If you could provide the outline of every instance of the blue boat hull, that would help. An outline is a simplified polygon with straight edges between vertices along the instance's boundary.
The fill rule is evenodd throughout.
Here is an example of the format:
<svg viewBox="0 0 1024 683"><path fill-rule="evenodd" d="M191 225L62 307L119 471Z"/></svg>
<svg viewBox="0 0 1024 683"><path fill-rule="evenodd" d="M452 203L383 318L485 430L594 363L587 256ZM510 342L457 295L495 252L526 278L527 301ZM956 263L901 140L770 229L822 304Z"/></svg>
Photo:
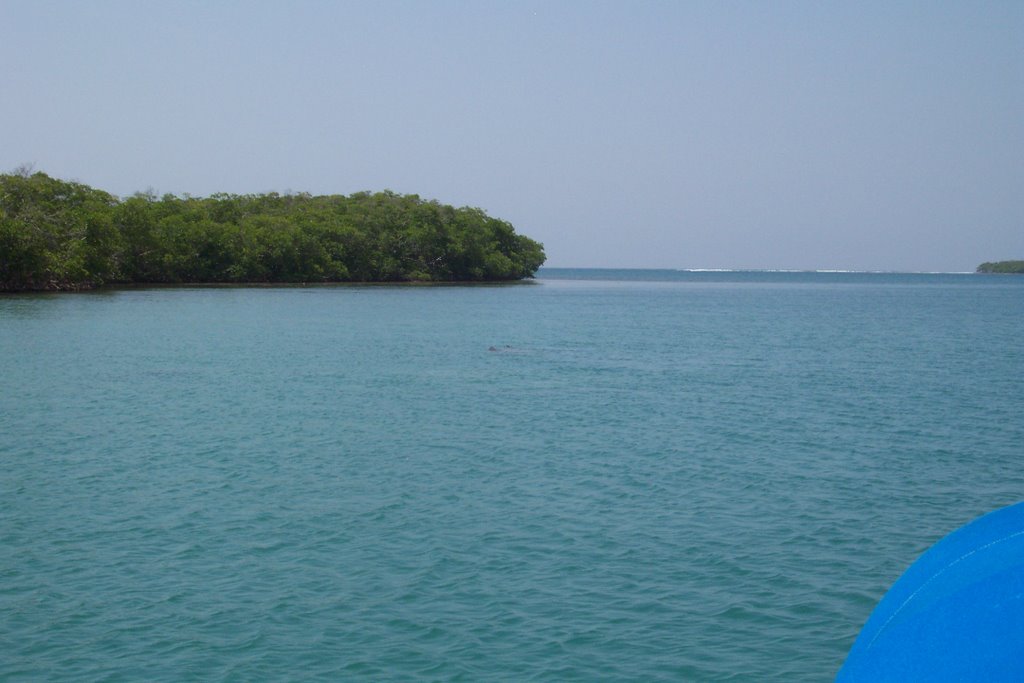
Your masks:
<svg viewBox="0 0 1024 683"><path fill-rule="evenodd" d="M1024 681L1024 502L982 516L939 541L910 566L879 603L856 640L836 680L840 682L861 681Z"/></svg>

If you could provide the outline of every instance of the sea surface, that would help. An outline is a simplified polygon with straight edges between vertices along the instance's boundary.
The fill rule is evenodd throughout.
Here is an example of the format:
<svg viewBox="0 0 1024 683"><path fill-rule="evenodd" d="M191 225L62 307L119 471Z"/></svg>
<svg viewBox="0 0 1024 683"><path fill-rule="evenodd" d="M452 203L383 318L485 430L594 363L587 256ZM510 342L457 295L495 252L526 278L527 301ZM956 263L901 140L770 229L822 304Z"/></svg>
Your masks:
<svg viewBox="0 0 1024 683"><path fill-rule="evenodd" d="M976 516L1024 498L1024 278L1014 276L835 273L753 273L544 269L534 283L499 286L334 286L267 288L159 288L0 297L0 680L825 681L833 677L860 628L889 585L933 542Z"/></svg>

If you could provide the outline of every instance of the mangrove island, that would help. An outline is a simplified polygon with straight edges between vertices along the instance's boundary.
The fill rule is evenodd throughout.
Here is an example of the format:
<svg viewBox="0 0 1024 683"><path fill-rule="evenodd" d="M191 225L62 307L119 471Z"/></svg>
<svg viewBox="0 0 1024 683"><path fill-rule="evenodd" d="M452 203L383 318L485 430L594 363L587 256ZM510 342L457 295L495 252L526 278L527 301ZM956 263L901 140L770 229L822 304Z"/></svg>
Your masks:
<svg viewBox="0 0 1024 683"><path fill-rule="evenodd" d="M976 272L981 273L1014 274L1024 274L1024 260L1009 260L1011 261L987 262L983 263L977 267Z"/></svg>
<svg viewBox="0 0 1024 683"><path fill-rule="evenodd" d="M322 196L306 194L215 194L205 198L141 193L122 199L80 183L58 180L40 172L0 174L0 291L80 290L115 284L220 283L439 282L507 281L531 278L546 258L541 244L514 231L512 225L477 208L459 208L389 191Z"/></svg>

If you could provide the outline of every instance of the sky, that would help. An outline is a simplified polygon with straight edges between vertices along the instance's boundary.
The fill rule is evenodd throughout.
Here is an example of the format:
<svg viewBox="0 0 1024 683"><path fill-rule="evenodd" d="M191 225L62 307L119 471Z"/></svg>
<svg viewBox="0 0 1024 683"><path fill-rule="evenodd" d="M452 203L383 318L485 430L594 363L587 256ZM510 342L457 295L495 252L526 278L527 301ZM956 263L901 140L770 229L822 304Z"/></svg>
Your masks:
<svg viewBox="0 0 1024 683"><path fill-rule="evenodd" d="M968 272L984 261L1024 258L1024 1L834 2L467 1L371 2L92 1L0 0L0 172L31 164L35 170L125 196L140 191L203 196L214 193L303 192L333 194L388 189L460 206L478 206L545 245L550 267L841 269Z"/></svg>

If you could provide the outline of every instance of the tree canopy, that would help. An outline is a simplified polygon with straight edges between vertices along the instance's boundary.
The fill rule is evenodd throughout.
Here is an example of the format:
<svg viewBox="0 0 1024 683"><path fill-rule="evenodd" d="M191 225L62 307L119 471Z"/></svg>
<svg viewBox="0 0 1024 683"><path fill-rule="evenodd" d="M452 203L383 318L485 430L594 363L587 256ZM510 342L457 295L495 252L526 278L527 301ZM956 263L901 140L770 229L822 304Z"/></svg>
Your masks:
<svg viewBox="0 0 1024 683"><path fill-rule="evenodd" d="M1013 260L1009 261L987 262L981 264L977 268L977 273L1001 273L1024 274L1024 260Z"/></svg>
<svg viewBox="0 0 1024 683"><path fill-rule="evenodd" d="M511 224L476 208L456 208L416 196L384 192L321 196L305 194L215 194L205 198L141 193L122 199L80 183L57 180L41 172L0 174L0 291L86 289L108 284L155 283L467 282L516 280L531 277L545 260L542 244L516 233Z"/></svg>

